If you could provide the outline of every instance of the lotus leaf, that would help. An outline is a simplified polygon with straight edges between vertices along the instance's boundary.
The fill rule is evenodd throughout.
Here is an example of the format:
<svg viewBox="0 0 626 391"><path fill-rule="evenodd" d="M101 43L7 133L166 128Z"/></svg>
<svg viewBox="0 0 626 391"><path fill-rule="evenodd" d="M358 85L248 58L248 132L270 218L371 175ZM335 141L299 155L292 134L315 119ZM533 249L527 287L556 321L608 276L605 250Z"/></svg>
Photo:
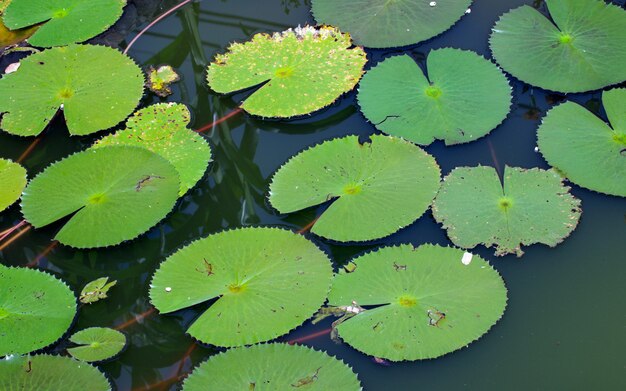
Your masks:
<svg viewBox="0 0 626 391"><path fill-rule="evenodd" d="M86 304L90 304L107 298L107 294L110 289L111 288L116 285L117 281L115 280L108 282L108 277L102 277L90 282L84 286L81 292L79 299L81 303Z"/></svg>
<svg viewBox="0 0 626 391"><path fill-rule="evenodd" d="M170 84L174 83L180 80L180 76L176 72L171 66L165 65L157 68L151 67L148 70L148 81L147 79L148 88L157 95L161 97L166 97L171 94Z"/></svg>
<svg viewBox="0 0 626 391"><path fill-rule="evenodd" d="M122 333L114 329L98 327L92 327L80 331L74 334L69 341L83 346L74 347L67 350L71 356L79 360L89 362L97 362L109 359L120 353L126 344L126 336Z"/></svg>
<svg viewBox="0 0 626 391"><path fill-rule="evenodd" d="M20 164L4 159L0 158L0 190L0 211L4 210L18 200L27 182L27 172Z"/></svg>

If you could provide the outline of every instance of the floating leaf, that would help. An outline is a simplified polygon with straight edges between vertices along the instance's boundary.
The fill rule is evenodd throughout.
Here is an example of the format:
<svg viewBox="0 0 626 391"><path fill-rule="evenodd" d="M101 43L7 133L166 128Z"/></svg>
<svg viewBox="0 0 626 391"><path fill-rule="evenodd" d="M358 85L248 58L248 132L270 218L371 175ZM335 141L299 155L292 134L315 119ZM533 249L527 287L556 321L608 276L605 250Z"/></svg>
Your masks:
<svg viewBox="0 0 626 391"><path fill-rule="evenodd" d="M49 355L38 355L34 356L14 356L0 361L0 389L11 391L15 390L34 391L110 391L111 387L105 376L97 369L89 364L66 357Z"/></svg>
<svg viewBox="0 0 626 391"><path fill-rule="evenodd" d="M338 390L342 391L361 390L358 378L348 365L322 352L300 345L279 344L275 343L232 349L220 354L212 356L206 361L198 366L184 382L182 391L229 390L255 391L270 390Z"/></svg>
<svg viewBox="0 0 626 391"><path fill-rule="evenodd" d="M2 129L15 135L26 136L39 135L48 124L59 108L63 109L69 132L74 135L84 135L112 127L117 124L133 111L142 95L144 82L142 71L132 60L118 51L109 47L89 45L69 45L71 46L49 49L31 55L22 60L18 71L4 76L0 80L0 113L4 113L1 125Z"/></svg>
<svg viewBox="0 0 626 391"><path fill-rule="evenodd" d="M307 114L329 105L335 101L340 95L353 89L362 75L366 57L365 51L358 47L351 48L352 44L350 36L330 27L321 27L317 29L312 27L299 28L271 35L265 34L256 34L251 41L242 44L236 43L230 45L226 54L218 55L213 63L209 65L207 78L210 88L219 93L229 93L261 85L254 93L245 100L241 107L251 114L266 117L289 117Z"/></svg>
<svg viewBox="0 0 626 391"><path fill-rule="evenodd" d="M544 119L538 130L538 144L541 152L550 165L556 167L571 181L583 187L603 193L626 197L626 89L615 89L603 92L603 103L612 127L583 107L573 102L566 102L550 110Z"/></svg>
<svg viewBox="0 0 626 391"><path fill-rule="evenodd" d="M617 5L609 4L602 0L545 0L554 23L535 9L527 5L514 9L503 15L493 28L490 43L491 49L496 60L505 70L524 82L549 90L564 92L581 92L598 89L626 80L626 44L626 12Z"/></svg>
<svg viewBox="0 0 626 391"><path fill-rule="evenodd" d="M407 244L394 247L385 247L354 259L357 266L355 272L336 275L329 298L329 304L335 306L353 306L374 307L360 312L336 327L340 337L354 348L367 354L394 361L426 359L435 358L464 347L484 334L500 319L506 306L506 288L499 274L485 261L478 256L470 254L470 262L461 262L469 254L457 249L432 245L423 245L417 248Z"/></svg>
<svg viewBox="0 0 626 391"><path fill-rule="evenodd" d="M312 11L315 18L319 23L334 25L351 34L356 43L369 47L379 48L394 47L414 44L431 38L447 30L462 17L470 5L472 0L442 0L438 1L422 0L323 0L312 0Z"/></svg>
<svg viewBox="0 0 626 391"><path fill-rule="evenodd" d="M135 113L127 122L127 129L106 137L95 144L94 148L112 145L128 145L144 147L168 160L178 171L181 182L179 195L184 195L189 189L193 187L204 174L211 159L211 148L199 134L187 128L190 121L190 112L184 104L164 103L150 106Z"/></svg>
<svg viewBox="0 0 626 391"><path fill-rule="evenodd" d="M157 95L161 97L166 97L172 93L172 92L169 86L173 83L179 81L180 77L172 67L168 65L164 65L157 68L149 67L147 84L149 89Z"/></svg>
<svg viewBox="0 0 626 391"><path fill-rule="evenodd" d="M415 145L400 139L386 136L374 135L369 143L360 144L357 136L349 136L325 142L302 152L291 159L275 173L270 186L269 202L281 213L289 213L334 200L313 225L311 232L336 241L366 241L387 236L412 223L426 211L440 186L440 170L434 158Z"/></svg>
<svg viewBox="0 0 626 391"><path fill-rule="evenodd" d="M27 182L27 172L20 164L4 159L0 158L0 211L4 210L18 200Z"/></svg>
<svg viewBox="0 0 626 391"><path fill-rule="evenodd" d="M107 30L122 14L122 9L126 4L126 0L13 0L6 9L3 19L7 27L11 29L25 28L36 24L43 23L38 30L28 41L31 45L42 47L61 46L73 43L85 41Z"/></svg>
<svg viewBox="0 0 626 391"><path fill-rule="evenodd" d="M90 304L98 301L107 298L107 294L110 288L116 285L117 281L115 280L108 283L108 277L102 277L88 283L82 290L79 298L80 302L86 304Z"/></svg>
<svg viewBox="0 0 626 391"><path fill-rule="evenodd" d="M274 228L245 228L215 234L194 242L180 250L164 261L156 272L151 285L150 296L155 307L162 313L168 313L218 298L191 326L188 331L191 336L205 343L228 347L246 345L270 340L288 332L312 316L325 300L332 276L332 268L326 255L313 244L300 235L286 230Z"/></svg>
<svg viewBox="0 0 626 391"><path fill-rule="evenodd" d="M67 330L70 326L76 313L76 298L70 289L61 281L47 273L25 268L10 268L0 265L0 356L16 354L25 354L45 347L57 341ZM0 373L0 379L5 378Z"/></svg>
<svg viewBox="0 0 626 391"><path fill-rule="evenodd" d="M432 208L434 217L447 231L449 237L454 244L463 248L473 248L481 243L488 247L495 246L497 256L513 253L520 257L523 253L520 245L531 245L539 242L553 247L560 243L575 229L581 214L580 201L569 193L569 188L563 185L561 177L553 170L527 169L505 167L503 186L494 167L457 167L446 177Z"/></svg>
<svg viewBox="0 0 626 391"><path fill-rule="evenodd" d="M126 336L122 333L114 329L98 327L93 327L79 331L70 337L70 341L76 344L83 345L76 347L67 349L68 353L73 357L79 360L87 362L97 362L109 359L120 353L126 344Z"/></svg>
<svg viewBox="0 0 626 391"><path fill-rule="evenodd" d="M509 111L511 100L511 89L505 76L494 64L473 52L450 48L432 50L427 61L428 78L411 57L405 55L388 58L367 72L360 84L358 98L363 114L380 130L391 135L402 137L418 144L427 145L438 139L444 140L447 145L473 141L485 135L502 122Z"/></svg>
<svg viewBox="0 0 626 391"><path fill-rule="evenodd" d="M22 195L22 211L26 220L37 228L71 216L54 238L62 243L77 248L101 247L113 245L135 238L156 224L171 211L176 201L180 184L178 175L174 167L163 158L143 148L124 146L111 146L77 153L50 166L31 181Z"/></svg>

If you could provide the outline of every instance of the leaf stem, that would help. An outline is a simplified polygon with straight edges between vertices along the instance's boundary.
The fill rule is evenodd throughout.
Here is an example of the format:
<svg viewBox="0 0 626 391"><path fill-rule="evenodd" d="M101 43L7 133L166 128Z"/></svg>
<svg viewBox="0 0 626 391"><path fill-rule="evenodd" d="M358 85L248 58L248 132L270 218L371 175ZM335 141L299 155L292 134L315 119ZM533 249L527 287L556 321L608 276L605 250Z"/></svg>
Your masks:
<svg viewBox="0 0 626 391"><path fill-rule="evenodd" d="M196 132L200 133L204 132L208 130L212 130L215 126L241 113L244 110L240 107L237 107L237 108L220 118L216 120L211 123L204 126L196 130Z"/></svg>

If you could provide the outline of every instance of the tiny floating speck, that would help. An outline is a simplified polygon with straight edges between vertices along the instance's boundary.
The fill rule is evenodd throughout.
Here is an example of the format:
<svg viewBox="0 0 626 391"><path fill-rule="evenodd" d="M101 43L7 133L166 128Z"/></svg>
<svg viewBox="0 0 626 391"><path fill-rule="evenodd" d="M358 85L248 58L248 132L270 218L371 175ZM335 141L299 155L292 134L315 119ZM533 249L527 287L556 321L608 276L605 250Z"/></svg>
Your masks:
<svg viewBox="0 0 626 391"><path fill-rule="evenodd" d="M465 252L461 260L463 265L468 265L470 264L472 260L473 254L469 253L470 252Z"/></svg>
<svg viewBox="0 0 626 391"><path fill-rule="evenodd" d="M428 4L432 7L435 7L437 5L436 1L432 1Z"/></svg>
<svg viewBox="0 0 626 391"><path fill-rule="evenodd" d="M172 290L172 288L170 287L166 287L165 290L167 292L171 292Z"/></svg>

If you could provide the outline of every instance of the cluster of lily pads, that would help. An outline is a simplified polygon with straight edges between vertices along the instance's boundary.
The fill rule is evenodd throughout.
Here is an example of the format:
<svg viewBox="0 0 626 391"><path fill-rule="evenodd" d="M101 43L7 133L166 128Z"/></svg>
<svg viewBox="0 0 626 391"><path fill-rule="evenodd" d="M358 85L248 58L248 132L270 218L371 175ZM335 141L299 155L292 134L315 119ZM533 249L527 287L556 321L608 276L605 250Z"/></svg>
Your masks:
<svg viewBox="0 0 626 391"><path fill-rule="evenodd" d="M225 383L241 389L286 389L290 387L360 389L360 382L349 366L315 349L270 342L310 320L334 316L333 335L365 354L393 361L431 359L459 349L484 335L504 314L508 293L501 277L484 259L468 251L479 245L495 248L495 255L523 254L522 247L538 243L556 246L575 229L581 214L580 204L563 180L603 193L626 198L626 88L612 88L602 93L609 124L574 102L565 102L549 111L538 130L538 148L553 169L506 167L501 179L493 167L457 167L443 178L435 158L421 148L441 139L447 145L471 142L487 135L507 118L513 98L505 72L531 85L558 92L582 92L607 87L626 80L626 10L599 0L545 0L552 20L528 5L506 12L493 27L490 44L496 64L474 52L449 47L430 51L423 68L408 53L389 57L364 72L368 54L363 47L384 48L416 44L444 32L466 13L472 1L368 0L356 10L349 0L312 0L312 11L320 27L300 27L271 34L257 34L246 43L233 43L208 66L207 83L214 92L229 94L256 87L240 105L248 114L264 118L288 118L307 115L328 106L359 84L357 98L362 114L381 132L364 141L353 135L329 140L298 153L275 172L268 190L269 204L282 215L321 205L327 206L311 227L312 238L276 227L249 227L216 233L187 245L167 258L154 273L149 292L152 304L163 314L211 301L211 305L188 327L188 333L200 342L230 349L203 362L183 383L183 390L218 388ZM160 103L135 111L146 86L145 74L128 56L112 48L81 43L107 29L121 14L126 0L7 0L0 2L4 26L12 30L28 28L28 43L37 49L0 80L1 129L18 137L40 135L56 115L63 115L70 134L80 136L118 127L129 116L124 126L85 149L51 165L27 182L27 171L17 163L0 158L0 211L21 199L23 219L36 228L62 223L54 239L74 248L94 248L117 245L140 236L167 216L178 200L202 179L213 155L205 138L188 128L190 111L180 103ZM109 328L90 328L71 335L70 357L31 353L50 346L67 334L77 313L76 296L63 282L43 271L0 266L0 357L0 388L9 389L19 383L28 389L108 390L110 386L103 374L89 364L116 357L127 343L124 334ZM383 247L357 257L338 270L312 240L324 239L340 243L367 242L386 237L415 222L430 209L456 248L426 244ZM149 70L149 88L163 97L177 76L169 66ZM84 288L79 301L89 304L104 298L113 284L104 277Z"/></svg>

